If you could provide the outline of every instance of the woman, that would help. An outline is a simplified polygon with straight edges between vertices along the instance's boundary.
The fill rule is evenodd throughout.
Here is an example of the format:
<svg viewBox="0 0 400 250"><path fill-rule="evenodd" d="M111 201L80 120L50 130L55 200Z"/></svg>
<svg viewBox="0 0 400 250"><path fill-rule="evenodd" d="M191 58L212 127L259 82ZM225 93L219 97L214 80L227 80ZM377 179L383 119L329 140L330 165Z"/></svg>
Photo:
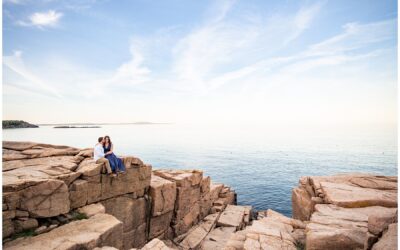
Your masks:
<svg viewBox="0 0 400 250"><path fill-rule="evenodd" d="M118 174L119 173L125 173L125 167L122 161L122 159L118 158L113 152L113 145L111 141L109 136L105 136L105 141L103 146L104 148L105 158L108 159L110 164L113 171L114 172Z"/></svg>

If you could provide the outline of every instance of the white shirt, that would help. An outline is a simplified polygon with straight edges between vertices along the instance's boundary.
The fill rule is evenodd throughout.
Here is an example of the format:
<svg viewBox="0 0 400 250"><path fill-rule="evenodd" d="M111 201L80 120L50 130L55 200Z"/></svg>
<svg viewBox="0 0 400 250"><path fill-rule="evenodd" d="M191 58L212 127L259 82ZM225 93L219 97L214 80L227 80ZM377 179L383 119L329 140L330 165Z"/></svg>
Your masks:
<svg viewBox="0 0 400 250"><path fill-rule="evenodd" d="M95 145L94 150L94 157L93 157L96 162L99 159L104 157L105 156L104 151L104 150L103 146L99 143Z"/></svg>

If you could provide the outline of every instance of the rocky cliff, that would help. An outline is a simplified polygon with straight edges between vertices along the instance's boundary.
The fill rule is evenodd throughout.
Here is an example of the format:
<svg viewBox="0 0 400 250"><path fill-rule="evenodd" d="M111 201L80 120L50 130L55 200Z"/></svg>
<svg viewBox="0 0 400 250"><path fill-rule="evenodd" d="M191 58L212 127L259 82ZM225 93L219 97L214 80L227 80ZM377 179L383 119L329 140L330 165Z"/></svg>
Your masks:
<svg viewBox="0 0 400 250"><path fill-rule="evenodd" d="M114 177L104 174L104 166L93 161L92 156L92 149L79 149L71 147L28 142L13 142L3 141L3 237L4 249L89 249L102 246L111 246L121 249L129 249L135 247L141 247L147 242L155 237L173 239L184 234L195 225L212 212L223 210L227 204L233 204L237 201L234 191L222 184L213 183L198 170L177 171L173 170L158 170L152 171L152 167L135 157L122 157L127 170L125 174Z"/></svg>
<svg viewBox="0 0 400 250"><path fill-rule="evenodd" d="M272 210L253 212L251 206L236 206L236 193L225 185L214 183L199 170L152 170L151 166L132 156L122 157L127 169L126 174L113 177L104 174L104 166L93 161L91 149L79 149L71 147L28 142L11 142L3 141L3 249L130 249L134 248L151 249L304 249L397 249L397 177L377 176L361 174L342 175L323 177L301 177L298 187L293 189L293 218L289 218Z"/></svg>

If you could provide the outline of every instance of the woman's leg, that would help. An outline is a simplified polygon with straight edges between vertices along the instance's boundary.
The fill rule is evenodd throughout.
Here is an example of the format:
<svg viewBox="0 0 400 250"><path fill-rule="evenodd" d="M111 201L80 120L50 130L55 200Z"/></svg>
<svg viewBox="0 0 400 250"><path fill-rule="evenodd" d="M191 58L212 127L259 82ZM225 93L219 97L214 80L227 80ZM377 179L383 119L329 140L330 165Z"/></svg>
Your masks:
<svg viewBox="0 0 400 250"><path fill-rule="evenodd" d="M121 158L118 158L118 167L120 172L125 173L126 171L126 169L123 162Z"/></svg>
<svg viewBox="0 0 400 250"><path fill-rule="evenodd" d="M108 155L106 156L109 162L113 173L116 173L116 163L112 156L110 155Z"/></svg>

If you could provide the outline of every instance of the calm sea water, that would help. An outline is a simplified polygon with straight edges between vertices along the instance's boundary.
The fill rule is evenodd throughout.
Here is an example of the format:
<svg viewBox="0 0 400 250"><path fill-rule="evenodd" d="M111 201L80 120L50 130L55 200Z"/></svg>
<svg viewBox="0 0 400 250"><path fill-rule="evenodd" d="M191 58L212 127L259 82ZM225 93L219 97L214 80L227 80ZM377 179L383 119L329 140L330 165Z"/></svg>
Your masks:
<svg viewBox="0 0 400 250"><path fill-rule="evenodd" d="M45 126L35 129L21 129L3 130L3 140L30 141L66 145L83 148L93 146L96 142L98 136L110 135L115 147L114 151L120 155L134 155L157 168L190 169L200 169L215 182L221 182L229 185L235 189L238 195L238 203L252 206L259 210L271 208L290 216L291 212L291 189L297 185L300 177L306 175L326 175L345 172L366 172L389 175L397 175L397 140L396 129L375 130L367 129L356 129L352 131L297 131L290 129L272 130L261 127L255 128L231 128L223 127L208 129L187 125L166 124L162 125L108 125L101 128L71 129L55 129L50 126Z"/></svg>

